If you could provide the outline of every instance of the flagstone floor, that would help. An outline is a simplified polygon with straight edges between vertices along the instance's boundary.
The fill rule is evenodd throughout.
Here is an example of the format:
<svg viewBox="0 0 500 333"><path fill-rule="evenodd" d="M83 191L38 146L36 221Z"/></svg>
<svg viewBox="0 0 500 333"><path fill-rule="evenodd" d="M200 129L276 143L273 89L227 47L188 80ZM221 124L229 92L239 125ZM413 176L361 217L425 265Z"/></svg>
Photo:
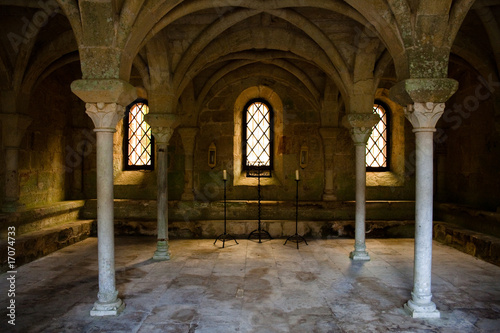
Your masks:
<svg viewBox="0 0 500 333"><path fill-rule="evenodd" d="M408 300L412 287L413 239L367 239L367 247L372 259L368 262L352 262L348 257L355 241L348 239L311 240L297 248L294 242L283 246L283 239L265 240L261 243L251 240L228 241L223 249L221 241L214 245L212 240L170 240L172 260L157 263L151 259L155 247L155 239L147 237L117 237L115 245L117 289L127 308L117 317L91 317L89 313L98 291L97 238L91 238L18 268L15 277L15 298L8 295L10 285L8 273L0 275L0 304L2 309L0 332L198 332L391 332L500 332L500 268L438 243L433 243L433 299L441 313L441 319L414 319L405 314L402 306ZM15 299L15 326L9 325L6 307Z"/></svg>

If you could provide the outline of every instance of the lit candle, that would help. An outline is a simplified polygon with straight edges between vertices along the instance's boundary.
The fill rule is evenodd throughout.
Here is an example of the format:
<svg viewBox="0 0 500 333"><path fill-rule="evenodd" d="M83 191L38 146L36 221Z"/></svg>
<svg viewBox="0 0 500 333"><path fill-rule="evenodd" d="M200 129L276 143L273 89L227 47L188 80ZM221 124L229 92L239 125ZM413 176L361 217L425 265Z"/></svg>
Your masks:
<svg viewBox="0 0 500 333"><path fill-rule="evenodd" d="M296 170L296 174L295 172L296 176L296 179L298 182L299 178L299 170Z"/></svg>
<svg viewBox="0 0 500 333"><path fill-rule="evenodd" d="M226 170L223 170L223 180L227 180L227 174Z"/></svg>

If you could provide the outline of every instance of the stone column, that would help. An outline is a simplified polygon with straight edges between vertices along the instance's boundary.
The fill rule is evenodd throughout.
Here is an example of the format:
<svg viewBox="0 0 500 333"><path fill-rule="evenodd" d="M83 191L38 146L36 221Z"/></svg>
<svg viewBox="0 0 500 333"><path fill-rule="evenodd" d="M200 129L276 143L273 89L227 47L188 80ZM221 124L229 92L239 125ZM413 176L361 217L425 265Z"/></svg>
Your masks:
<svg viewBox="0 0 500 333"><path fill-rule="evenodd" d="M390 91L390 98L402 105L407 105L405 115L414 127L416 142L416 179L415 212L414 283L411 298L403 307L413 318L439 318L440 314L436 307L435 303L431 301L432 235L433 217L433 133L437 122L443 113L445 106L444 102L458 89L458 82L452 79L442 78L434 79L407 79L396 84Z"/></svg>
<svg viewBox="0 0 500 333"><path fill-rule="evenodd" d="M350 254L350 259L357 261L370 261L369 253L366 251L365 236L365 217L366 213L365 202L366 174L366 144L370 136L373 127L380 119L378 115L371 113L358 113L356 114L349 114L345 117L348 126L350 127L351 135L355 145L356 185L356 197L355 220L355 243L354 250Z"/></svg>
<svg viewBox="0 0 500 333"><path fill-rule="evenodd" d="M413 131L416 137L416 194L415 198L416 210L415 214L414 283L412 298L404 306L405 310L414 317L423 318L439 318L440 314L431 298L432 237L433 227L433 134L436 130L435 126L444 111L445 103L416 103L408 105L405 114L414 127Z"/></svg>
<svg viewBox="0 0 500 333"><path fill-rule="evenodd" d="M325 160L324 170L325 176L325 181L323 197L323 201L334 201L337 199L335 195L334 182L334 148L337 137L338 131L339 129L335 127L324 127L320 129L320 133L322 137L323 141L324 152Z"/></svg>
<svg viewBox="0 0 500 333"><path fill-rule="evenodd" d="M19 204L20 192L20 187L18 170L19 152L20 145L26 131L32 120L30 117L23 115L11 113L0 113L0 118L2 125L2 140L5 152L4 159L5 157L5 188L4 199L2 209L3 212L15 212L24 205Z"/></svg>
<svg viewBox="0 0 500 333"><path fill-rule="evenodd" d="M96 145L97 195L98 252L99 284L98 298L90 312L90 316L103 316L118 315L126 306L118 296L115 284L114 241L114 204L113 181L113 137L117 124L124 117L124 106L129 104L137 98L137 94L135 88L125 81L114 79L91 79L87 80L79 80L72 82L71 89L79 98L86 102L86 112L90 117L95 125L96 139Z"/></svg>
<svg viewBox="0 0 500 333"><path fill-rule="evenodd" d="M157 249L153 256L153 260L170 260L170 255L168 240L168 156L167 151L168 147L168 143L178 123L178 118L175 114L159 113L149 113L145 116L146 121L151 127L157 148L157 234Z"/></svg>
<svg viewBox="0 0 500 333"><path fill-rule="evenodd" d="M96 150L97 190L98 250L99 274L99 286L98 299L94 304L94 308L90 311L91 316L97 316L116 315L123 310L124 304L118 295L115 284L114 241L114 204L113 181L113 137L117 123L124 117L124 107L116 103L86 103L86 112L90 117L95 125L96 139Z"/></svg>
<svg viewBox="0 0 500 333"><path fill-rule="evenodd" d="M194 157L193 155L196 135L199 129L195 127L185 127L178 130L181 137L184 149L185 163L185 173L184 177L185 181L184 186L184 191L181 197L182 200L190 201L194 200L193 173L193 163Z"/></svg>

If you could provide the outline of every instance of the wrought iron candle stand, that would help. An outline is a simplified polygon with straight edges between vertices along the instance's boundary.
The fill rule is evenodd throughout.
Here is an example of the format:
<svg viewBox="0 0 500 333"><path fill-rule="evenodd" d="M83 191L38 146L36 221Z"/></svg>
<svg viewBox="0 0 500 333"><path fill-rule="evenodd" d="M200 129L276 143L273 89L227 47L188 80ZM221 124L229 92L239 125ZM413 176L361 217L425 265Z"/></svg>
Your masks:
<svg viewBox="0 0 500 333"><path fill-rule="evenodd" d="M303 241L307 246L308 244L305 238L302 236L298 234L298 189L299 179L296 179L296 231L294 235L288 237L284 244L285 246L288 241L295 242L296 242L297 246L297 249L299 249L299 242Z"/></svg>
<svg viewBox="0 0 500 333"><path fill-rule="evenodd" d="M258 188L258 229L257 229L253 231L249 234L248 239L249 239L254 236L258 236L259 242L260 243L262 243L262 236L268 237L269 239L273 239L272 238L268 231L264 230L262 230L261 225L261 186L260 179L262 170L259 168L257 168L258 185L257 190Z"/></svg>
<svg viewBox="0 0 500 333"><path fill-rule="evenodd" d="M219 239L221 240L223 244L222 248L224 248L226 239L234 240L237 245L238 243L233 235L231 235L226 232L226 225L227 221L226 216L226 203L227 205L226 198L226 180L227 182L226 175L226 170L224 170L224 175L223 179L224 183L224 230L223 234L219 235L214 242L214 246Z"/></svg>

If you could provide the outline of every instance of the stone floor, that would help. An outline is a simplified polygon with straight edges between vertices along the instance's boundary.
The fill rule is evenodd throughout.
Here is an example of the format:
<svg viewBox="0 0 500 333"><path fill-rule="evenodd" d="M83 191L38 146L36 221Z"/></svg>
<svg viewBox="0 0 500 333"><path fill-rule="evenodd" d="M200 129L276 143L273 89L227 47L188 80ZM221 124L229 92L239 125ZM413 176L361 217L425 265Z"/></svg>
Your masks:
<svg viewBox="0 0 500 333"><path fill-rule="evenodd" d="M212 240L174 240L170 242L172 258L169 262L155 262L150 259L155 247L155 239L147 237L118 237L116 241L117 288L126 305L125 311L116 317L100 318L90 317L89 312L98 292L97 261L97 239L91 238L58 251L48 256L18 268L15 281L16 327L7 324L6 307L9 303L7 273L0 276L1 332L252 332L490 332L500 332L500 268L438 243L434 243L433 298L441 312L441 319L422 320L412 319L403 312L402 306L409 296L412 287L413 239L368 239L367 244L372 260L364 263L353 262L347 257L353 246L353 239L310 240L308 247L302 242L298 251L294 243L283 246L283 240L267 240L260 244L254 241L239 240L239 245L229 241L222 249L220 241L215 246Z"/></svg>

